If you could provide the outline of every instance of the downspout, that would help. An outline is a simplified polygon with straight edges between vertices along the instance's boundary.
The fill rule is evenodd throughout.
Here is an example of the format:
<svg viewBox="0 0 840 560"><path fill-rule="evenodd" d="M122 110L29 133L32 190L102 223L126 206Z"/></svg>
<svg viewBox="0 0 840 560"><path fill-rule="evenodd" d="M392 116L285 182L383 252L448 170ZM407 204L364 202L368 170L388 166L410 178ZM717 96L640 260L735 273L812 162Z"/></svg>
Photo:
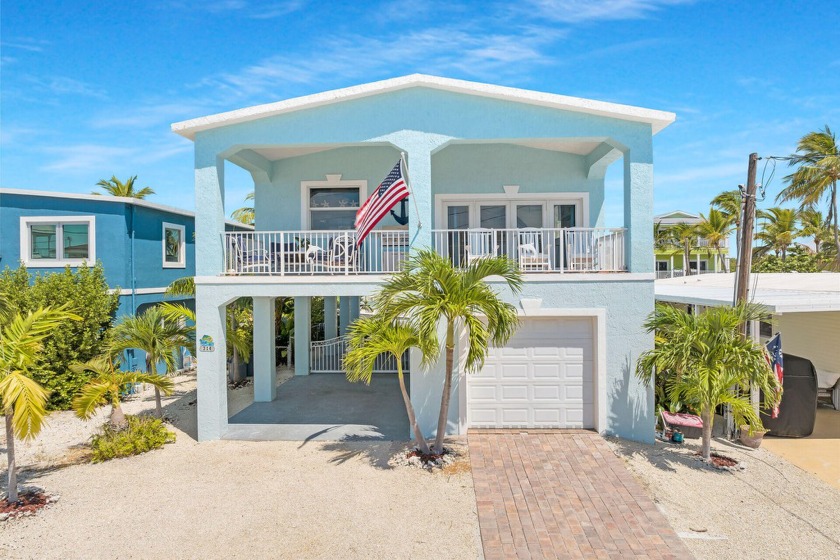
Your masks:
<svg viewBox="0 0 840 560"><path fill-rule="evenodd" d="M135 263L135 205L130 203L131 209L130 232L130 249L131 301L131 313L132 315L136 313L136 286ZM134 352L132 351L130 359L130 370L134 372Z"/></svg>

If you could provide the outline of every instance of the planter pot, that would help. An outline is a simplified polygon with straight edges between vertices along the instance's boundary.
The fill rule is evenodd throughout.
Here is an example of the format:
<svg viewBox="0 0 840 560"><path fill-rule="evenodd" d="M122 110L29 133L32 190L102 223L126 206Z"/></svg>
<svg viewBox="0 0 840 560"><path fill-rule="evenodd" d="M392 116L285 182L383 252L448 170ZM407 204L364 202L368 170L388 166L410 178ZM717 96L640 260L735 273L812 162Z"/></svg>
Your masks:
<svg viewBox="0 0 840 560"><path fill-rule="evenodd" d="M749 426L740 426L740 436L739 438L742 444L750 448L755 449L759 448L764 436L767 432L767 430L757 430L750 434Z"/></svg>

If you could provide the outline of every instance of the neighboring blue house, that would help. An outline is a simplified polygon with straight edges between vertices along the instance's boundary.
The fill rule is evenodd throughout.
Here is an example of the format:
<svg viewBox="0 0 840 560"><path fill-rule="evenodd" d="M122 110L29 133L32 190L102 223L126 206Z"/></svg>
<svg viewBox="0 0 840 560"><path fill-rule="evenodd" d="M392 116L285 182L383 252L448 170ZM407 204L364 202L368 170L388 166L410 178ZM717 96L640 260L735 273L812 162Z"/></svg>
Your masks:
<svg viewBox="0 0 840 560"><path fill-rule="evenodd" d="M119 289L120 299L117 317L141 312L148 307L164 300L164 290L175 279L195 275L194 212L132 198L10 189L0 189L0 268L15 268L22 262L32 274L59 271L66 266L76 267L84 263L102 262L109 288ZM247 229L232 222L225 225L226 229ZM184 302L192 307L192 297Z"/></svg>
<svg viewBox="0 0 840 560"><path fill-rule="evenodd" d="M198 367L198 436L203 440L237 436L229 425L225 376L225 304L241 296L254 298L254 380L256 401L273 401L277 396L273 299L294 296L296 375L335 370L322 350L342 346L341 329L336 326L336 305L342 328L359 314L359 299L374 292L410 251L429 246L459 264L488 255L506 255L518 262L526 277L523 292L515 297L499 283L490 282L520 311L521 327L505 348L493 348L482 371L454 380L449 432L462 434L470 427L533 428L586 428L638 440L653 441L654 415L653 389L643 386L632 373L638 356L654 344L642 323L654 307L653 226L653 136L676 119L672 113L564 96L423 75L412 75L205 117L172 125L173 131L195 142L195 189L198 203L196 280L198 336L204 341ZM412 192L407 221L388 218L356 249L354 225L355 211L397 162L405 153ZM225 234L224 167L226 160L251 172L255 186L256 232ZM443 363L424 371L414 353L410 354L410 393L421 427L428 436L435 430L442 387ZM620 159L624 174L623 194L609 204L623 203L623 224L604 224L606 168ZM327 341L314 344L309 340L311 297L324 296Z"/></svg>

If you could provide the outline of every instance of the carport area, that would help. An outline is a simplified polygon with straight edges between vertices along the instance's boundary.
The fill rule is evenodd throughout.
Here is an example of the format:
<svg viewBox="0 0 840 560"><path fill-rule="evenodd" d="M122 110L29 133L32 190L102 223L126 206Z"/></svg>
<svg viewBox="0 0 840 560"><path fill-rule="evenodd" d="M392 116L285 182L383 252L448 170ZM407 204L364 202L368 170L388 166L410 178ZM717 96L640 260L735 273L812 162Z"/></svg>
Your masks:
<svg viewBox="0 0 840 560"><path fill-rule="evenodd" d="M348 382L342 374L311 374L287 377L277 388L277 398L270 402L252 402L230 416L224 439L262 441L320 441L407 440L409 436L409 425L396 374L374 374L370 385Z"/></svg>

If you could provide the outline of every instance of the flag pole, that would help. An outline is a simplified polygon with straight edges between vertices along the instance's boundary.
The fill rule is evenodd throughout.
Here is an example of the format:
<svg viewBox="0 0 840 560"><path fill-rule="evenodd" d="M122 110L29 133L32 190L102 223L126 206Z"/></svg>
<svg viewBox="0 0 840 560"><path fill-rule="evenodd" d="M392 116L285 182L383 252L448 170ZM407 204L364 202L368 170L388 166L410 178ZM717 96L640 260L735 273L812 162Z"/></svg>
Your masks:
<svg viewBox="0 0 840 560"><path fill-rule="evenodd" d="M409 177L407 162L405 158L405 151L400 152L402 164L405 170L405 181L407 186L410 193L411 198L414 203L415 209L415 213L417 214L418 224L418 229L422 229L422 222L420 217L419 208L417 204L416 198L413 191Z"/></svg>

